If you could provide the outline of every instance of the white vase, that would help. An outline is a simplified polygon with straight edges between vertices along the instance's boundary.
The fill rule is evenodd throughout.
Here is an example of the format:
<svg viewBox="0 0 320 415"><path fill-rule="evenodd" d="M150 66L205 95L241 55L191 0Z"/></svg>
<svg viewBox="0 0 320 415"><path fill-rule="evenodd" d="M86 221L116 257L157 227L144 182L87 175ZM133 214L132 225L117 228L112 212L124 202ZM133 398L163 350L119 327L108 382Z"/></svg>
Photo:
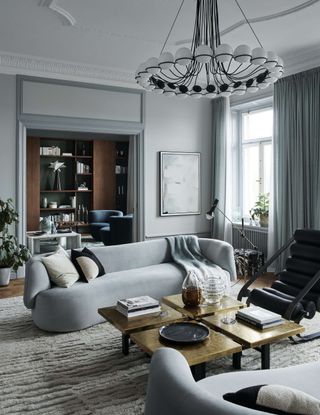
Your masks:
<svg viewBox="0 0 320 415"><path fill-rule="evenodd" d="M6 286L8 285L10 280L11 268L0 268L0 286Z"/></svg>

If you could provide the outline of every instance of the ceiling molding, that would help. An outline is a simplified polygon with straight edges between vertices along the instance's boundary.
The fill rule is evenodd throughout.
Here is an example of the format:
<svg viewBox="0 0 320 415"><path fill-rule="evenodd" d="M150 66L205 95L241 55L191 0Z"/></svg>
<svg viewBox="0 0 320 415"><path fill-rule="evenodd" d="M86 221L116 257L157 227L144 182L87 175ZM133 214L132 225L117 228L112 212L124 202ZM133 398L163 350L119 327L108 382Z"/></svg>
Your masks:
<svg viewBox="0 0 320 415"><path fill-rule="evenodd" d="M123 70L114 68L108 68L100 66L62 61L58 61L49 59L10 53L0 51L0 73L20 74L67 79L114 85L128 86L132 87L137 86L135 81L133 72Z"/></svg>
<svg viewBox="0 0 320 415"><path fill-rule="evenodd" d="M22 74L63 79L112 85L136 87L140 89L134 80L134 76L133 72L115 68L108 68L100 66L48 59L38 57L9 53L0 51L0 73L17 74ZM320 65L320 48L314 48L302 52L284 56L285 72L286 76L316 67Z"/></svg>
<svg viewBox="0 0 320 415"><path fill-rule="evenodd" d="M71 13L59 6L57 0L40 0L39 5L47 8L56 13L62 22L63 25L74 26L76 25L76 20L72 15Z"/></svg>
<svg viewBox="0 0 320 415"><path fill-rule="evenodd" d="M307 0L301 4L291 8L275 13L267 15L249 19L247 20L251 24L272 20L286 16L291 14L296 13L309 7L319 2L320 0ZM242 26L247 24L247 21L243 19L239 21L220 32L221 36L223 36L233 31ZM179 46L187 43L191 43L191 39L186 39L175 42L175 45Z"/></svg>

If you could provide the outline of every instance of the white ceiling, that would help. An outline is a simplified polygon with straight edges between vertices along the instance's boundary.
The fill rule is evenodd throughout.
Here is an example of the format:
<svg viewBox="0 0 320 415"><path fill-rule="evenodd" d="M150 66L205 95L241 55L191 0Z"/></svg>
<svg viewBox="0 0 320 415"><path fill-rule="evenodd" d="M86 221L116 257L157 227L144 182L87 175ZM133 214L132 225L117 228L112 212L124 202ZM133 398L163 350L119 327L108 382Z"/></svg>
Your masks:
<svg viewBox="0 0 320 415"><path fill-rule="evenodd" d="M131 84L136 66L151 56L158 56L175 15L182 0L0 0L0 72L13 73L21 73L119 84ZM238 0L249 19L253 19L253 27L265 48L276 52L284 58L288 74L320 64L320 32L319 28L320 8L320 0ZM241 24L243 18L234 0L219 0L220 28L224 34L221 40L234 46L246 42L253 47L259 46L247 24ZM168 42L167 49L173 52L179 47L187 46L192 34L195 0L186 0Z"/></svg>

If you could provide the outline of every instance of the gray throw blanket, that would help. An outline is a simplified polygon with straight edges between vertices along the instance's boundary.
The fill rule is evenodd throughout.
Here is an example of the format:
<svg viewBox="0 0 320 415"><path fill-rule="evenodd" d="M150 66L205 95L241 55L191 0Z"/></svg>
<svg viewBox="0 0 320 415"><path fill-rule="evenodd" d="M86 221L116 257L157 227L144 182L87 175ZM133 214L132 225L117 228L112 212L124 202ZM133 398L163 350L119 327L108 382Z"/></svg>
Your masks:
<svg viewBox="0 0 320 415"><path fill-rule="evenodd" d="M187 274L191 270L198 269L205 279L208 274L216 275L223 278L226 284L226 288L230 286L230 282L222 268L215 264L204 256L201 251L199 244L198 238L193 235L181 236L168 237L166 238L169 244L171 252L172 257L174 262L184 269Z"/></svg>

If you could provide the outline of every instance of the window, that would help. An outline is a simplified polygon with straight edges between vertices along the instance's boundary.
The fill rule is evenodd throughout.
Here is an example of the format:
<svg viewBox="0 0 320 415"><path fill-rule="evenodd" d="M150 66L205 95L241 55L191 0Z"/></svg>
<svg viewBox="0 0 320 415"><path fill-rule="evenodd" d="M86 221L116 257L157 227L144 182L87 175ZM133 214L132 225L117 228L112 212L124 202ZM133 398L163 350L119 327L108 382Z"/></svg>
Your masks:
<svg viewBox="0 0 320 415"><path fill-rule="evenodd" d="M239 197L241 216L245 218L249 219L250 215L250 210L254 205L260 193L270 193L271 187L272 151L273 112L271 107L248 112L241 112L239 117L240 125L240 135L239 139L240 157L239 187L240 191Z"/></svg>

